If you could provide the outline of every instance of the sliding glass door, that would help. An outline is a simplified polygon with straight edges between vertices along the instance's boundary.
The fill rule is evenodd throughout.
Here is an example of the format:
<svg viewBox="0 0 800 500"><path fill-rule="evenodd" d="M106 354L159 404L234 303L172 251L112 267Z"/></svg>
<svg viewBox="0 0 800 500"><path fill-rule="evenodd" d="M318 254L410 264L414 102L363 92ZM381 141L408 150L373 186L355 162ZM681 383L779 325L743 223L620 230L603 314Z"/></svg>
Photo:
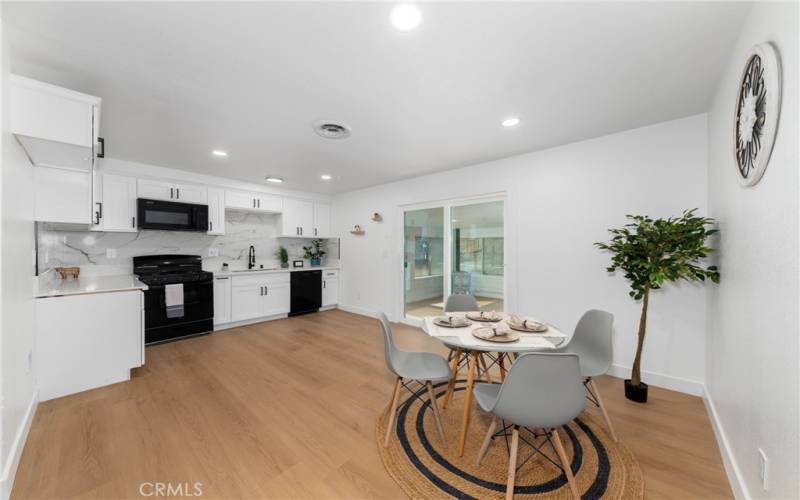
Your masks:
<svg viewBox="0 0 800 500"><path fill-rule="evenodd" d="M504 311L504 201L494 201L483 203L455 206L450 211L451 293L464 293L474 295L482 311Z"/></svg>
<svg viewBox="0 0 800 500"><path fill-rule="evenodd" d="M441 312L444 290L444 207L435 207L416 210L406 211L404 217L404 311L406 316L421 317Z"/></svg>
<svg viewBox="0 0 800 500"><path fill-rule="evenodd" d="M420 208L411 208L404 210L403 312L405 317L420 318L441 313L447 296L452 293L469 294L475 296L482 310L504 311L505 234L503 198L478 201L458 201L446 202L439 206Z"/></svg>

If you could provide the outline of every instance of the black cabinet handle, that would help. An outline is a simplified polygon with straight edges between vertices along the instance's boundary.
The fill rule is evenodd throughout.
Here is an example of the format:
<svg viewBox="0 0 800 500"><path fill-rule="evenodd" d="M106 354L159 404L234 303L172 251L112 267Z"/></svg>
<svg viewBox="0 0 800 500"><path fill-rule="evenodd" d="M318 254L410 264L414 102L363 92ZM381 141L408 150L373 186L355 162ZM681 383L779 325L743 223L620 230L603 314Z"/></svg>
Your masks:
<svg viewBox="0 0 800 500"><path fill-rule="evenodd" d="M96 216L96 220L95 224L99 224L102 218L102 206L103 206L102 202L97 202L95 203L99 209L95 212Z"/></svg>
<svg viewBox="0 0 800 500"><path fill-rule="evenodd" d="M263 287L265 288L265 295L268 295L268 288L267 286Z"/></svg>
<svg viewBox="0 0 800 500"><path fill-rule="evenodd" d="M213 221L209 221L209 230L212 231L213 231Z"/></svg>
<svg viewBox="0 0 800 500"><path fill-rule="evenodd" d="M326 288L326 282L327 281L323 280L323 288Z"/></svg>
<svg viewBox="0 0 800 500"><path fill-rule="evenodd" d="M174 197L174 188L171 187L170 190L170 198L173 199Z"/></svg>
<svg viewBox="0 0 800 500"><path fill-rule="evenodd" d="M135 215L133 218L132 216L132 227L135 228L136 226L136 222L135 224L136 219Z"/></svg>
<svg viewBox="0 0 800 500"><path fill-rule="evenodd" d="M177 199L180 199L180 192L179 188L176 188Z"/></svg>

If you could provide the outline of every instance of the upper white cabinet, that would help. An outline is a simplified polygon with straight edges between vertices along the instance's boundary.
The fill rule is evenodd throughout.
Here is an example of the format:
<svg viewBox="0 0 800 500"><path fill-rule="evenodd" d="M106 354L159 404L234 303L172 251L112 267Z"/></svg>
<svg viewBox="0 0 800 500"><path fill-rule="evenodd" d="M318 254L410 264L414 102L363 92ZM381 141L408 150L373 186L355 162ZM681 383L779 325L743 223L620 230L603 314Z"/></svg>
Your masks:
<svg viewBox="0 0 800 500"><path fill-rule="evenodd" d="M207 234L214 235L225 235L225 191L220 188L216 188L208 187L208 215L209 225Z"/></svg>
<svg viewBox="0 0 800 500"><path fill-rule="evenodd" d="M288 198L284 198L284 209L282 217L282 235L292 237L314 237L314 203L310 201L299 200Z"/></svg>
<svg viewBox="0 0 800 500"><path fill-rule="evenodd" d="M92 221L92 175L88 172L82 172L66 169L34 166L33 178L34 182L34 220L61 223L89 225Z"/></svg>
<svg viewBox="0 0 800 500"><path fill-rule="evenodd" d="M101 183L103 201L99 203L100 224L98 229L110 232L137 232L136 218L137 214L137 179L133 177L103 173Z"/></svg>
<svg viewBox="0 0 800 500"><path fill-rule="evenodd" d="M314 205L314 236L317 237L326 238L331 236L330 231L330 204L316 203Z"/></svg>
<svg viewBox="0 0 800 500"><path fill-rule="evenodd" d="M16 75L11 75L9 79L9 124L11 132L16 135L34 165L77 169L87 171L92 169L99 128L101 98L77 92Z"/></svg>
<svg viewBox="0 0 800 500"><path fill-rule="evenodd" d="M138 197L141 198L200 204L206 204L208 199L207 188L204 186L187 184L160 180L138 179Z"/></svg>
<svg viewBox="0 0 800 500"><path fill-rule="evenodd" d="M263 193L258 193L229 190L225 192L225 207L234 210L270 213L280 213L283 209L283 199L278 196L270 195Z"/></svg>
<svg viewBox="0 0 800 500"><path fill-rule="evenodd" d="M322 203L317 203L310 201L284 198L284 209L282 217L282 230L281 234L286 237L323 238L330 237L330 205Z"/></svg>

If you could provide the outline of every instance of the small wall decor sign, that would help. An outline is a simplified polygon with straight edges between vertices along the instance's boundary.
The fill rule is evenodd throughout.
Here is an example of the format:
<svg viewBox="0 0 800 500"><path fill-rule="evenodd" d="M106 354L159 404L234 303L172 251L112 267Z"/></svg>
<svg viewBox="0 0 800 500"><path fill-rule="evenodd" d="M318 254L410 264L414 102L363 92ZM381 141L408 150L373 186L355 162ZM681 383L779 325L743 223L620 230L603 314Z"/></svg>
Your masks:
<svg viewBox="0 0 800 500"><path fill-rule="evenodd" d="M738 179L743 186L751 186L759 182L767 166L772 150L779 120L781 96L781 79L780 64L777 52L771 43L765 42L752 47L748 53L737 94L734 129L734 140Z"/></svg>

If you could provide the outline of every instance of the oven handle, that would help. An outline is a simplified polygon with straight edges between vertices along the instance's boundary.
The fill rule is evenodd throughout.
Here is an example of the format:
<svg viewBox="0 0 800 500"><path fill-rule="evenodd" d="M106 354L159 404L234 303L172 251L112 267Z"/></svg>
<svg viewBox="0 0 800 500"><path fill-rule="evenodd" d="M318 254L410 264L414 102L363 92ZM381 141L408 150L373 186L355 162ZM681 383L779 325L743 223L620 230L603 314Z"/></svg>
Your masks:
<svg viewBox="0 0 800 500"><path fill-rule="evenodd" d="M197 282L183 283L186 288L186 286L201 285L209 285L213 286L213 278L212 280ZM161 284L155 284L153 285L148 285L148 290L152 290L163 289L165 285Z"/></svg>

